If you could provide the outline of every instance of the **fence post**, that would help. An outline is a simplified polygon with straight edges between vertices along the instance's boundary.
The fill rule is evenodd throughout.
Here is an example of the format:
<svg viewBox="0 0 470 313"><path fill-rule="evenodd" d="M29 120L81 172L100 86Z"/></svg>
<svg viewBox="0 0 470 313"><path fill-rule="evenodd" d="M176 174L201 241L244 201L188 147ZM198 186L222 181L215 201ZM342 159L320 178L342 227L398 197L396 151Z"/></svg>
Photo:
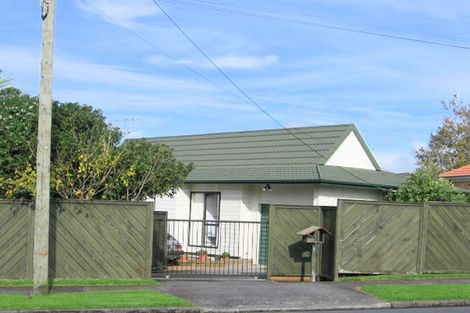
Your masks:
<svg viewBox="0 0 470 313"><path fill-rule="evenodd" d="M272 238L273 233L272 231L274 223L275 215L275 207L274 205L270 205L269 209L268 230L268 248L267 269L267 280L271 280L273 265L273 260L274 260L273 256L274 242Z"/></svg>
<svg viewBox="0 0 470 313"><path fill-rule="evenodd" d="M27 255L26 277L28 279L32 279L33 277L33 257L34 235L34 228L35 218L34 201L32 201L27 204L28 210L28 237L27 252L26 257Z"/></svg>
<svg viewBox="0 0 470 313"><path fill-rule="evenodd" d="M424 272L426 255L427 237L427 229L429 210L429 203L424 202L420 210L419 234L418 244L417 263L417 270L418 274L422 274Z"/></svg>
<svg viewBox="0 0 470 313"><path fill-rule="evenodd" d="M152 271L153 251L153 243L154 237L153 239L154 229L154 220L153 215L155 204L154 202L148 202L146 206L147 206L146 211L146 246L145 270L143 274L143 278L146 279L151 278Z"/></svg>
<svg viewBox="0 0 470 313"><path fill-rule="evenodd" d="M342 200L339 199L337 203L336 217L335 226L335 232L334 236L335 240L334 257L334 264L333 275L334 281L337 281L339 276L339 271L341 260L341 252L342 230L343 230L341 217L342 219L343 208L344 204Z"/></svg>

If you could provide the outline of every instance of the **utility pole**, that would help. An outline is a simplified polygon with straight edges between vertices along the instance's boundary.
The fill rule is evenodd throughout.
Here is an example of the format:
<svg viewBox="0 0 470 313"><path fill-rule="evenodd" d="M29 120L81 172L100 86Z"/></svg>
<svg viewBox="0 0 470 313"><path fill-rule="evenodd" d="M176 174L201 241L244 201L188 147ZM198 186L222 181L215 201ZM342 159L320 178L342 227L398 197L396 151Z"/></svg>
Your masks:
<svg viewBox="0 0 470 313"><path fill-rule="evenodd" d="M55 0L41 0L41 15L43 23L42 48L41 55L41 75L39 101L37 160L36 196L35 207L34 243L33 260L33 294L49 294L49 289L48 283L49 245L50 186L50 166L51 144L52 102L52 80L53 58L54 19L55 11Z"/></svg>

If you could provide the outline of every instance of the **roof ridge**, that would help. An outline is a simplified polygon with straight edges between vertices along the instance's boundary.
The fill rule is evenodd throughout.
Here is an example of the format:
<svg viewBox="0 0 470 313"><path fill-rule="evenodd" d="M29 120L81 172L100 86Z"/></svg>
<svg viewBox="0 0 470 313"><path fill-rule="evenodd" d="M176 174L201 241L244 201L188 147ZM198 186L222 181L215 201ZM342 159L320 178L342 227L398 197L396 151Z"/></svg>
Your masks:
<svg viewBox="0 0 470 313"><path fill-rule="evenodd" d="M320 125L314 126L294 127L282 128L262 129L256 130L234 131L221 132L207 133L193 134L164 136L146 137L144 138L148 140L168 138L167 139L182 137L195 137L202 136L217 135L240 134L246 134L260 132L269 132L284 131L288 130L292 131L294 130L317 129L321 128L344 127L350 127L354 125L352 122L348 124L342 124ZM285 134L289 134L288 132Z"/></svg>

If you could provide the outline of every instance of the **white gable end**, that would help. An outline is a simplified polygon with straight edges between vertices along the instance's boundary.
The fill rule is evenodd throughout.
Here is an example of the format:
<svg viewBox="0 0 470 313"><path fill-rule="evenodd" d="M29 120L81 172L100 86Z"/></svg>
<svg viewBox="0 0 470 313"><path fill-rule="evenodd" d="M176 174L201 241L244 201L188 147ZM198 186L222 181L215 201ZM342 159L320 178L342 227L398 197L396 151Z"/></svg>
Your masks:
<svg viewBox="0 0 470 313"><path fill-rule="evenodd" d="M376 169L357 137L352 130L351 132L337 149L326 163L325 165L338 166L357 168L372 170Z"/></svg>

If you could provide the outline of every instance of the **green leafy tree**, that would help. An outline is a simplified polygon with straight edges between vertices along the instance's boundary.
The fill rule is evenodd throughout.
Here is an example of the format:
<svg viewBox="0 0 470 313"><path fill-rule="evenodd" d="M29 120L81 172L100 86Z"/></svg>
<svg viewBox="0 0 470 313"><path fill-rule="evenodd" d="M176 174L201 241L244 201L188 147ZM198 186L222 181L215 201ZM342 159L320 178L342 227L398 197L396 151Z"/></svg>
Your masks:
<svg viewBox="0 0 470 313"><path fill-rule="evenodd" d="M438 128L436 133L431 135L428 147L419 149L416 153L419 167L434 174L445 172L466 165L470 164L470 107L463 102L458 96L454 96L451 100L443 103L445 109L451 111L453 115L445 118L442 125Z"/></svg>
<svg viewBox="0 0 470 313"><path fill-rule="evenodd" d="M98 198L109 185L114 176L121 174L116 170L121 158L117 148L123 136L118 129L108 124L101 111L94 109L90 106L73 103L64 103L59 105L53 118L57 122L55 127L57 136L54 138L55 148L52 152L52 164L51 168L52 174L52 187L61 199L91 199Z"/></svg>
<svg viewBox="0 0 470 313"><path fill-rule="evenodd" d="M387 200L394 201L399 201L415 203L430 201L443 201L447 202L456 201L465 201L465 195L459 192L450 181L442 178L435 178L432 174L421 169L418 169L417 171L409 176L406 182L402 184L396 192L389 193L386 198Z"/></svg>
<svg viewBox="0 0 470 313"><path fill-rule="evenodd" d="M15 198L29 197L31 188L34 188L34 181L31 186L34 172L33 168L35 164L35 155L37 132L38 99L25 94L15 88L10 87L0 90L0 197Z"/></svg>
<svg viewBox="0 0 470 313"><path fill-rule="evenodd" d="M140 200L156 195L171 194L184 183L185 178L191 169L191 165L185 165L174 158L171 149L165 146L153 145L142 140L131 140L121 144L122 134L120 130L107 123L101 111L86 105L54 102L51 155L51 184L54 197L66 199L95 199ZM37 131L38 101L36 97L31 97L14 88L7 88L0 91L0 197L13 198L30 198L34 196L36 174L35 170Z"/></svg>
<svg viewBox="0 0 470 313"><path fill-rule="evenodd" d="M105 198L124 200L140 200L157 195L173 195L176 191L178 187L183 185L186 178L192 168L192 165L186 165L176 160L170 148L163 145L152 144L142 139L127 140L119 148L120 160L118 169L119 174L112 184L104 193Z"/></svg>

